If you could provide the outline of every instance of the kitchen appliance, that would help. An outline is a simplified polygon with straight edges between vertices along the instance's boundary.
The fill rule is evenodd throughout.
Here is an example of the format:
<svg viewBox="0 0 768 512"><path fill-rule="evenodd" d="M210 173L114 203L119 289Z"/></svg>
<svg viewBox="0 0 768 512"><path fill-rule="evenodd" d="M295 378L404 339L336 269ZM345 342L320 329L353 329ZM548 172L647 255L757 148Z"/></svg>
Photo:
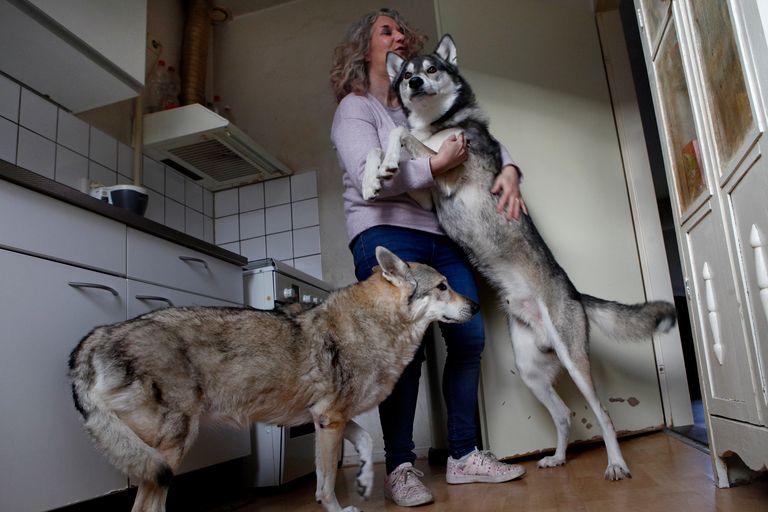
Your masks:
<svg viewBox="0 0 768 512"><path fill-rule="evenodd" d="M218 190L256 181L270 179L290 174L291 170L284 164L272 156L230 121L198 103L144 115L143 122L143 146L146 154L181 172L209 190Z"/></svg>
<svg viewBox="0 0 768 512"><path fill-rule="evenodd" d="M92 188L90 192L91 196L118 207L126 209L138 215L144 215L148 202L148 194L146 189L142 187L133 185L118 185L109 187L101 186Z"/></svg>
<svg viewBox="0 0 768 512"><path fill-rule="evenodd" d="M248 474L247 478L250 485L256 487L278 486L314 472L315 468L314 448L315 436L313 424L287 427L257 423L251 427L252 454L247 460ZM245 304L258 309L272 310L283 304L297 302L308 305L320 304L328 295L330 286L322 281L281 262L269 258L248 263L244 274Z"/></svg>

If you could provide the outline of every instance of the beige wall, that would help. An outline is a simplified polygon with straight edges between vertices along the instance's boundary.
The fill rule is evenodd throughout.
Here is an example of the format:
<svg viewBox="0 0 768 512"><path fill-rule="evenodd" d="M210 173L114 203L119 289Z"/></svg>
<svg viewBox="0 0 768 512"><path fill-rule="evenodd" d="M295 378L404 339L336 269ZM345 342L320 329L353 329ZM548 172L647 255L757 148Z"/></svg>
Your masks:
<svg viewBox="0 0 768 512"><path fill-rule="evenodd" d="M355 281L351 256L348 251L343 212L341 174L330 140L330 128L335 106L328 79L333 51L351 22L383 4L377 0L298 0L286 4L244 15L216 28L214 34L214 93L220 95L223 103L231 106L236 116L236 123L255 140L298 173L317 169L323 268L324 278L338 287ZM416 2L399 0L385 3L397 9L434 41L435 37L434 13L431 1L423 0Z"/></svg>

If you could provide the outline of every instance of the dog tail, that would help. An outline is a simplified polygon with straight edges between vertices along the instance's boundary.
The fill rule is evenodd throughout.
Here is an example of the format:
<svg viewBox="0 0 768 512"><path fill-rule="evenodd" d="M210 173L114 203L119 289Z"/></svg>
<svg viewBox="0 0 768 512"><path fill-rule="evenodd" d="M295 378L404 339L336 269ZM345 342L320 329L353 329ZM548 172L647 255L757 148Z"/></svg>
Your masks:
<svg viewBox="0 0 768 512"><path fill-rule="evenodd" d="M647 337L659 332L667 332L676 324L676 312L673 304L663 301L654 301L629 305L602 299L588 295L582 293L581 300L590 322L597 326L604 332L613 338L626 340L637 339Z"/></svg>
<svg viewBox="0 0 768 512"><path fill-rule="evenodd" d="M89 335L72 352L69 363L72 382L72 393L76 408L83 417L85 429L89 434L97 447L114 466L132 478L155 483L160 486L168 486L173 475L171 468L159 452L144 442L101 398L99 388L110 387L98 370L93 351L86 348Z"/></svg>

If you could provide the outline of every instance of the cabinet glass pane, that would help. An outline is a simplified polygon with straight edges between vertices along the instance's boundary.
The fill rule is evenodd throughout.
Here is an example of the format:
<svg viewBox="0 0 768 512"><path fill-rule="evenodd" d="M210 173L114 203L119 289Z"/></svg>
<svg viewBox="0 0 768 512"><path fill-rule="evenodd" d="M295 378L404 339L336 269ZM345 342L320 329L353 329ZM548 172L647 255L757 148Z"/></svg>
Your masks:
<svg viewBox="0 0 768 512"><path fill-rule="evenodd" d="M699 52L701 56L706 86L706 95L712 117L716 145L721 163L730 162L749 134L754 122L743 70L736 43L727 1L698 1L691 4Z"/></svg>
<svg viewBox="0 0 768 512"><path fill-rule="evenodd" d="M681 55L675 26L671 25L665 35L660 47L655 65L665 124L670 159L675 180L681 213L685 212L688 207L706 188L701 162L690 97L686 83Z"/></svg>
<svg viewBox="0 0 768 512"><path fill-rule="evenodd" d="M658 40L660 31L663 27L670 9L671 0L641 0L644 21L647 33L652 47L655 48L655 44Z"/></svg>

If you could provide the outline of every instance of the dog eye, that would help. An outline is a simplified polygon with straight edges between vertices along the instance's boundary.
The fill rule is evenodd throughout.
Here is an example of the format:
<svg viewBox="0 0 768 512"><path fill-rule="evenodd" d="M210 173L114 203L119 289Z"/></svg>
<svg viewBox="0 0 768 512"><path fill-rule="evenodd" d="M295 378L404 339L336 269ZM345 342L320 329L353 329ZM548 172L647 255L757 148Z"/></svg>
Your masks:
<svg viewBox="0 0 768 512"><path fill-rule="evenodd" d="M427 73L433 74L433 73L437 72L437 68L435 66L431 66L427 69Z"/></svg>
<svg viewBox="0 0 768 512"><path fill-rule="evenodd" d="M441 291L444 291L448 289L448 287L445 283L441 283L437 285L437 289Z"/></svg>
<svg viewBox="0 0 768 512"><path fill-rule="evenodd" d="M406 80L408 80L414 75L410 72L406 72L403 77Z"/></svg>

